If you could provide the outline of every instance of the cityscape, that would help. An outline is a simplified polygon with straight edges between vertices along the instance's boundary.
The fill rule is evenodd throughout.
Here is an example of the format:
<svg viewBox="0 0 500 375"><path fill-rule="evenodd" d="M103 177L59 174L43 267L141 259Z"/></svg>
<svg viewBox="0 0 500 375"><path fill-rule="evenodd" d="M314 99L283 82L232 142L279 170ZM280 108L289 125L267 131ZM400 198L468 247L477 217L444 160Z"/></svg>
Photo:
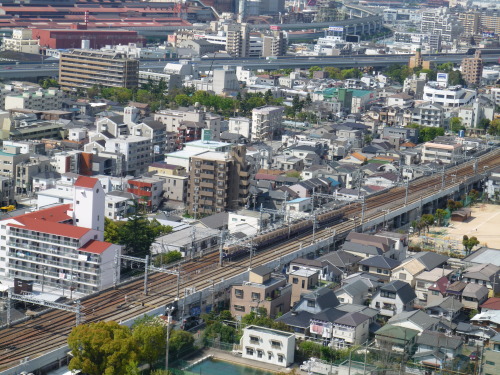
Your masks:
<svg viewBox="0 0 500 375"><path fill-rule="evenodd" d="M500 375L500 0L3 0L0 11L0 375Z"/></svg>

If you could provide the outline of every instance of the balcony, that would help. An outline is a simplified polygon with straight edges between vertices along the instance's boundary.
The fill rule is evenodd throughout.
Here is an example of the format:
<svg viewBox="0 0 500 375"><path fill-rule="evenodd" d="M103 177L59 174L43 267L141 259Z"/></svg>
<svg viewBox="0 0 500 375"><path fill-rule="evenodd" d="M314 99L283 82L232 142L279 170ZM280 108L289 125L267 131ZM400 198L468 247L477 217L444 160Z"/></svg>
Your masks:
<svg viewBox="0 0 500 375"><path fill-rule="evenodd" d="M49 236L47 237L43 236L26 234L19 231L15 231L11 230L10 229L9 234L11 237L15 237L27 239L33 239L37 241L44 242L52 244L56 243L65 246L74 247L72 248L79 247L80 247L79 242L78 240L70 241L72 242L68 241L60 240L53 237L55 236Z"/></svg>
<svg viewBox="0 0 500 375"><path fill-rule="evenodd" d="M68 258L75 259L89 263L100 263L99 257L95 255L91 255L90 258L85 254L79 254L74 251L74 249L67 249L67 251L63 251L56 249L48 247L42 247L32 244L9 241L8 246L16 248L24 249L29 251L39 253L44 255L59 256L64 258ZM85 261L83 257L86 257Z"/></svg>
<svg viewBox="0 0 500 375"><path fill-rule="evenodd" d="M59 268L67 269L69 272L72 268L75 271L85 272L93 274L100 274L100 269L98 266L92 267L79 266L78 264L72 264L68 262L64 262L56 261L51 260L40 257L18 253L11 251L9 251L9 258L24 262L28 261L35 264L47 265Z"/></svg>
<svg viewBox="0 0 500 375"><path fill-rule="evenodd" d="M95 286L99 284L99 279L97 278L94 280L90 278L80 277L74 275L66 279L66 277L62 278L60 273L47 270L42 273L42 270L15 264L9 263L9 268L13 271L27 272L38 276L53 277L62 280L67 280L68 282L81 283L85 283L90 285ZM76 273L77 271L73 272ZM66 275L70 274L63 274Z"/></svg>

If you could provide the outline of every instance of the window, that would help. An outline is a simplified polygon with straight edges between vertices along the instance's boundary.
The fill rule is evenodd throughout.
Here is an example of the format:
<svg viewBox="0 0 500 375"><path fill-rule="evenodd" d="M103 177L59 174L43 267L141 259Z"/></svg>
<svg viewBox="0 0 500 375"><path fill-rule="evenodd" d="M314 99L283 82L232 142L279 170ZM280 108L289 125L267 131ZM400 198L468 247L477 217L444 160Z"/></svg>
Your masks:
<svg viewBox="0 0 500 375"><path fill-rule="evenodd" d="M271 347L275 349L277 349L281 348L281 343L280 341L272 340L271 341Z"/></svg>
<svg viewBox="0 0 500 375"><path fill-rule="evenodd" d="M493 351L499 351L500 353L500 344L494 344L493 347Z"/></svg>
<svg viewBox="0 0 500 375"><path fill-rule="evenodd" d="M240 289L235 289L235 297L241 299L244 297L244 291Z"/></svg>
<svg viewBox="0 0 500 375"><path fill-rule="evenodd" d="M76 202L77 205L81 203L80 202L78 199Z"/></svg>
<svg viewBox="0 0 500 375"><path fill-rule="evenodd" d="M292 284L298 284L298 278L294 277L292 282L294 283Z"/></svg>
<svg viewBox="0 0 500 375"><path fill-rule="evenodd" d="M434 291L433 289L432 294L432 295L436 296L439 295L439 291Z"/></svg>
<svg viewBox="0 0 500 375"><path fill-rule="evenodd" d="M490 361L486 360L486 364L488 365L495 366L495 362Z"/></svg>
<svg viewBox="0 0 500 375"><path fill-rule="evenodd" d="M284 356L280 354L278 354L278 362L282 363L284 359Z"/></svg>
<svg viewBox="0 0 500 375"><path fill-rule="evenodd" d="M245 307L240 305L234 305L235 312L236 311L244 312L245 311Z"/></svg>
<svg viewBox="0 0 500 375"><path fill-rule="evenodd" d="M108 208L112 208L113 206L113 204L112 203L108 203Z"/></svg>
<svg viewBox="0 0 500 375"><path fill-rule="evenodd" d="M260 293L252 292L251 296L253 301L260 301Z"/></svg>
<svg viewBox="0 0 500 375"><path fill-rule="evenodd" d="M257 357L259 358L263 358L263 351L261 350L257 350Z"/></svg>
<svg viewBox="0 0 500 375"><path fill-rule="evenodd" d="M309 300L307 302L307 306L310 307L315 307L315 301Z"/></svg>
<svg viewBox="0 0 500 375"><path fill-rule="evenodd" d="M259 337L255 336L250 336L249 339L250 337L250 342L251 344L255 344L258 345L260 341Z"/></svg>
<svg viewBox="0 0 500 375"><path fill-rule="evenodd" d="M406 274L402 273L399 274L399 279L402 280L406 280Z"/></svg>
<svg viewBox="0 0 500 375"><path fill-rule="evenodd" d="M382 273L382 269L378 268L377 271L377 273L381 274Z"/></svg>
<svg viewBox="0 0 500 375"><path fill-rule="evenodd" d="M247 346L246 350L246 354L249 355L253 356L254 354L254 349L252 348L248 348Z"/></svg>

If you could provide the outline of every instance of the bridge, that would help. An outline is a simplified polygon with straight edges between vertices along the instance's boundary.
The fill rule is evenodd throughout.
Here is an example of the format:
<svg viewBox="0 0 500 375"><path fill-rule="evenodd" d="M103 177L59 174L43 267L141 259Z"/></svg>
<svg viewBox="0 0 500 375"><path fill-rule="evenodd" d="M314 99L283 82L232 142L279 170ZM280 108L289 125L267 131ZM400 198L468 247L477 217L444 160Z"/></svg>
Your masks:
<svg viewBox="0 0 500 375"><path fill-rule="evenodd" d="M92 322L104 320L114 320L130 325L135 318L147 313L154 314L165 313L165 306L176 306L176 314L182 315L194 306L204 311L212 307L218 294L223 294L230 285L245 279L251 262L254 267L265 264L278 269L295 258L313 252L335 250L351 230L373 231L383 226L387 220L395 227L408 222L420 215L443 205L447 199L459 196L473 187L478 187L489 171L500 165L500 149L494 149L456 166L450 166L439 173L411 181L407 187L396 187L367 198L362 207L357 203L341 208L348 220L336 225L309 231L297 238L281 242L247 258L225 263L220 268L218 252L206 254L198 259L187 261L179 266L182 277L160 273L150 275L148 285L149 294L143 293L143 280L138 280L126 283L81 300L81 311L83 322ZM4 327L0 332L0 375L10 375L37 370L52 361L60 360L67 352L66 339L76 320L72 313L60 310L51 310L30 320L26 319L9 328ZM179 285L184 292L176 298Z"/></svg>

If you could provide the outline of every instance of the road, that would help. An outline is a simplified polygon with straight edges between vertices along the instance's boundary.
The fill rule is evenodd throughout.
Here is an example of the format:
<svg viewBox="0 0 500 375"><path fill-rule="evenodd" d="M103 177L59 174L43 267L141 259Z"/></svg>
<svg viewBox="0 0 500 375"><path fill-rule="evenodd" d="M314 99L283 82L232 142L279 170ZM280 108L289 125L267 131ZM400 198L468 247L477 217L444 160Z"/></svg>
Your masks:
<svg viewBox="0 0 500 375"><path fill-rule="evenodd" d="M261 69L268 70L272 70L290 68L308 68L312 66L332 66L342 68L372 66L381 68L389 66L393 64L407 64L411 55L406 54L404 55L372 55L338 56L296 57L291 56L283 57L274 60L268 60L260 58L219 58L213 59L205 58L195 63L202 69L208 69L212 66L216 67L229 66L233 67L238 66L242 66L248 69L253 70ZM48 76L58 76L58 63L42 64L38 65L34 64L21 64L18 65L0 64L0 78L9 79L34 78ZM463 54L433 54L424 56L424 59L440 64L447 62L460 63L463 58L471 56ZM161 61L141 61L140 66L141 70L162 71L166 63L179 60L163 60ZM489 49L483 50L483 60L487 63L498 63L500 55L500 49Z"/></svg>
<svg viewBox="0 0 500 375"><path fill-rule="evenodd" d="M160 306L173 303L175 299L176 289L175 276L155 273L151 275L149 286L150 294L146 296L142 294L143 286L142 280L120 286L116 290L110 289L90 297L82 302L85 322L108 320L125 321ZM75 323L75 315L64 311L52 310L41 316L0 331L0 371L13 367L26 357L34 358L65 345L68 334ZM315 240L330 238L335 228L336 239L345 237L356 225L355 219L360 217L361 207L357 204L352 204L341 209L345 217L351 219L331 227L319 228L314 235L310 231L297 238L280 243L254 255L252 266L256 266L264 264L296 251ZM182 278L181 291L188 287L195 287L197 291L207 288L207 280L226 280L245 271L248 266L248 258L226 264L221 269L218 265L218 253L212 253L185 263L181 269ZM395 187L384 193L366 199L365 222L381 218L384 214L383 209L394 211L405 206L405 187ZM408 191L408 206L442 191L442 175L435 175L411 181ZM446 178L444 188L459 187L461 182L467 178L477 176L473 168L473 161L446 170L446 176L454 175L453 182ZM500 165L500 149L496 149L478 159L478 171L488 171Z"/></svg>

